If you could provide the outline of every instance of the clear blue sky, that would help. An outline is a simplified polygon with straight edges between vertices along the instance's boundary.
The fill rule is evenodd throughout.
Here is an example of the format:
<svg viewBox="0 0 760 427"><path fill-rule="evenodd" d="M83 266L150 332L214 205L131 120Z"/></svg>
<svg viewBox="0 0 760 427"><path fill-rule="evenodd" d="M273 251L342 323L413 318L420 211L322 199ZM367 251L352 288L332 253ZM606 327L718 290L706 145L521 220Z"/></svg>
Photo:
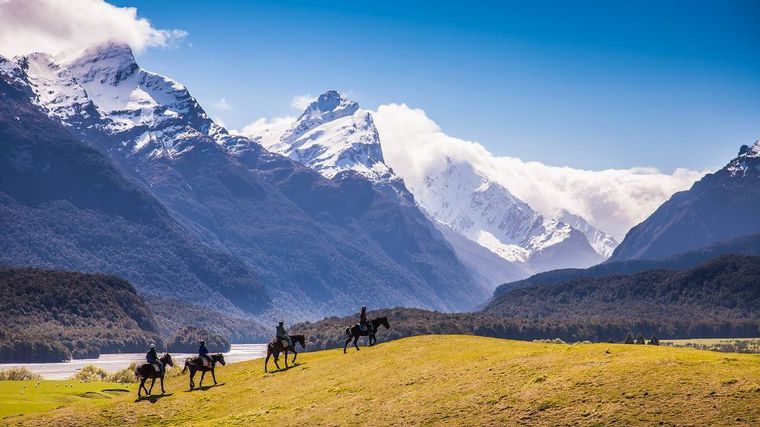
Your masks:
<svg viewBox="0 0 760 427"><path fill-rule="evenodd" d="M550 164L597 169L652 165L668 172L679 166L696 169L720 167L736 153L739 145L760 139L760 1L592 2L573 1L521 3L354 1L342 2L252 2L114 1L118 6L133 5L158 28L181 28L190 34L176 49L150 49L137 58L145 68L169 75L185 84L213 116L220 117L229 128L238 128L256 118L299 114L288 105L295 95L315 95L332 88L345 91L367 108L398 101L424 109L450 135L480 142L497 155L509 155ZM230 111L214 110L212 104L223 96L235 108Z"/></svg>

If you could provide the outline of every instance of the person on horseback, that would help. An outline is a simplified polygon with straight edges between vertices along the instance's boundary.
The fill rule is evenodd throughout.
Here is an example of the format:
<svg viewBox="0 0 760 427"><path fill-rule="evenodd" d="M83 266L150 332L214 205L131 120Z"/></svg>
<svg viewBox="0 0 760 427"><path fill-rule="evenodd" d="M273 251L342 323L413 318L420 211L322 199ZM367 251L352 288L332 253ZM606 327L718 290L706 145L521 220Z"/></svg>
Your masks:
<svg viewBox="0 0 760 427"><path fill-rule="evenodd" d="M361 308L360 315L360 320L359 325L362 330L367 332L371 332L372 327L371 325L367 320L366 310L366 306L362 306Z"/></svg>
<svg viewBox="0 0 760 427"><path fill-rule="evenodd" d="M149 350L146 354L146 362L154 366L158 366L159 370L159 373L163 373L164 366L162 362L160 361L155 348L155 344L150 344Z"/></svg>
<svg viewBox="0 0 760 427"><path fill-rule="evenodd" d="M290 337L284 327L284 322L279 320L279 324L276 328L276 338L279 340L284 340L287 342L287 346L288 348L292 347L292 341Z"/></svg>
<svg viewBox="0 0 760 427"><path fill-rule="evenodd" d="M206 342L205 340L201 340L199 346L198 353L201 358L206 366L211 367L212 365L212 361L207 348L206 347Z"/></svg>

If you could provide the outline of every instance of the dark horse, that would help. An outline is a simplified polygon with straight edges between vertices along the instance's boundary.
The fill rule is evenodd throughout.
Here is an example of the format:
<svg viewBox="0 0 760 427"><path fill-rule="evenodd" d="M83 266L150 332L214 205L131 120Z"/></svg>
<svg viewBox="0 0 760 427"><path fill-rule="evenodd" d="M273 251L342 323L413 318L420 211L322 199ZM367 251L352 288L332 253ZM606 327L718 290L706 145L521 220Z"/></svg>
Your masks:
<svg viewBox="0 0 760 427"><path fill-rule="evenodd" d="M387 329L390 327L388 322L387 317L380 317L369 321L372 326L372 331L362 330L359 324L346 328L345 332L347 336L344 347L344 353L346 353L346 349L352 338L353 340L353 345L359 350L358 342L359 336L368 336L368 346L373 346L376 342L375 334L379 326L382 325Z"/></svg>
<svg viewBox="0 0 760 427"><path fill-rule="evenodd" d="M157 372L153 365L148 363L145 363L135 368L135 376L141 380L138 390L138 398L141 397L141 393L143 389L145 390L147 395L150 395L156 379L160 378L161 391L165 394L164 385L164 377L166 366L174 366L171 356L166 352L159 360L164 366L164 368L161 372ZM152 379L150 389L145 388L145 383L147 379Z"/></svg>
<svg viewBox="0 0 760 427"><path fill-rule="evenodd" d="M289 335L293 345L289 347L283 346L283 340L276 338L269 342L267 346L267 355L265 362L264 371L267 372L267 366L270 356L274 355L274 362L278 370L280 369L278 362L280 352L285 352L285 367L288 368L288 352L292 351L294 354L292 362L295 363L298 354L295 348L295 344L298 343L305 349L305 337L302 335Z"/></svg>
<svg viewBox="0 0 760 427"><path fill-rule="evenodd" d="M202 374L199 387L202 387L202 382L206 372L211 372L215 386L217 383L214 370L217 362L222 364L220 365L226 365L224 357L221 353L208 355L211 359L211 367L206 367L203 362L200 356L185 359L184 367L181 373L184 374L188 368L190 371L190 389L194 389L194 376L196 371L200 371Z"/></svg>

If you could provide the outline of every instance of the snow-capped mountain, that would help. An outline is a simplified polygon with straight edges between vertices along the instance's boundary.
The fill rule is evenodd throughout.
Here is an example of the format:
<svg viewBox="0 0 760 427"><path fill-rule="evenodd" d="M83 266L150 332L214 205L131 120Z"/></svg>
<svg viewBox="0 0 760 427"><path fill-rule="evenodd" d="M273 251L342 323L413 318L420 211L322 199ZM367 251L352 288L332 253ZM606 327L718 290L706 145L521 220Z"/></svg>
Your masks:
<svg viewBox="0 0 760 427"><path fill-rule="evenodd" d="M1 70L29 89L33 94L35 103L45 109L48 115L81 134L104 133L119 139L121 146L109 148L127 153L147 157L174 157L193 149L193 144L186 143L201 136L220 138L228 133L210 119L184 86L168 77L149 72L139 67L129 46L117 42L93 47L74 57L58 59L46 53L35 53L6 60Z"/></svg>
<svg viewBox="0 0 760 427"><path fill-rule="evenodd" d="M563 209L556 217L557 220L569 225L584 234L589 242L596 252L605 258L611 256L614 250L619 244L614 237L596 228L585 220L583 217L573 214L568 211Z"/></svg>
<svg viewBox="0 0 760 427"><path fill-rule="evenodd" d="M422 185L409 189L419 205L436 223L455 249L464 247L454 233L472 241L510 263L521 265L519 272L542 271L549 268L574 267L586 267L602 261L610 255L616 244L613 238L595 228L579 216L564 212L554 218L546 218L510 193L508 189L492 181L468 164L447 159L439 170L429 171ZM314 169L329 178L348 170L356 171L374 182L395 181L404 183L384 161L381 138L373 123L371 113L360 108L358 104L335 91L328 91L316 99L287 130L278 134L277 129L261 128L250 137L275 151ZM490 258L484 254L473 257L471 247L459 257L482 260ZM495 270L493 266L480 263L471 266L477 270ZM516 267L505 264L501 267L506 271L516 272Z"/></svg>
<svg viewBox="0 0 760 427"><path fill-rule="evenodd" d="M241 260L253 270L273 302L272 316L284 314L301 321L355 310L356 301L377 307L404 306L444 310L467 310L486 299L490 291L477 284L432 223L418 210L410 194L404 197L393 185L400 180L381 164L364 162L366 175L344 165L367 158L382 160L382 155L371 136L374 127L370 118L351 105L327 100L302 119L303 129L293 129L288 135L301 149L298 155L309 158L306 147L319 137L319 127L335 125L330 131L342 135L367 134L353 144L362 156L332 158L329 152L315 152L313 159L324 166L325 176L286 157L271 152L245 136L230 133L212 121L184 86L169 78L141 69L126 44L99 45L73 58L57 58L42 53L0 60L0 76L27 94L30 100L51 118L61 123L77 138L106 155L117 168L160 201L192 237Z"/></svg>
<svg viewBox="0 0 760 427"><path fill-rule="evenodd" d="M421 185L410 188L418 202L432 217L469 239L474 241L508 261L524 264L533 272L554 268L571 267L586 267L602 261L605 257L595 251L584 234L566 222L556 218L546 218L509 192L507 188L490 180L468 163L447 158L438 170L429 170Z"/></svg>
<svg viewBox="0 0 760 427"><path fill-rule="evenodd" d="M378 133L369 111L360 108L356 102L348 99L337 91L331 90L321 95L311 103L296 121L278 138L267 138L263 135L256 135L256 140L270 150L284 155L317 171L327 178L332 178L340 172L349 170L357 172L375 182L383 181L388 182L398 179L384 161Z"/></svg>

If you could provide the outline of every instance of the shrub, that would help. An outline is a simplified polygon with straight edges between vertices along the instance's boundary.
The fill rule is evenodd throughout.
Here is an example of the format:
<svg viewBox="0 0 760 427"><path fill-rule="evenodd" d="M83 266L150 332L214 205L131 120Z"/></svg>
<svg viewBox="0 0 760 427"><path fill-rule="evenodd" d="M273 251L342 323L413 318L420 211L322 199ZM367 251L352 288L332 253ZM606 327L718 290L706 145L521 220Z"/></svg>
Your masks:
<svg viewBox="0 0 760 427"><path fill-rule="evenodd" d="M31 380L39 380L43 378L40 375L32 372L26 368L13 368L2 370L0 370L0 381L8 381Z"/></svg>
<svg viewBox="0 0 760 427"><path fill-rule="evenodd" d="M108 374L105 370L94 365L87 365L81 369L74 375L70 379L75 380L85 382L104 381L108 378Z"/></svg>
<svg viewBox="0 0 760 427"><path fill-rule="evenodd" d="M106 380L109 382L119 383L126 384L139 382L135 374L136 365L133 361L128 367L108 375Z"/></svg>

